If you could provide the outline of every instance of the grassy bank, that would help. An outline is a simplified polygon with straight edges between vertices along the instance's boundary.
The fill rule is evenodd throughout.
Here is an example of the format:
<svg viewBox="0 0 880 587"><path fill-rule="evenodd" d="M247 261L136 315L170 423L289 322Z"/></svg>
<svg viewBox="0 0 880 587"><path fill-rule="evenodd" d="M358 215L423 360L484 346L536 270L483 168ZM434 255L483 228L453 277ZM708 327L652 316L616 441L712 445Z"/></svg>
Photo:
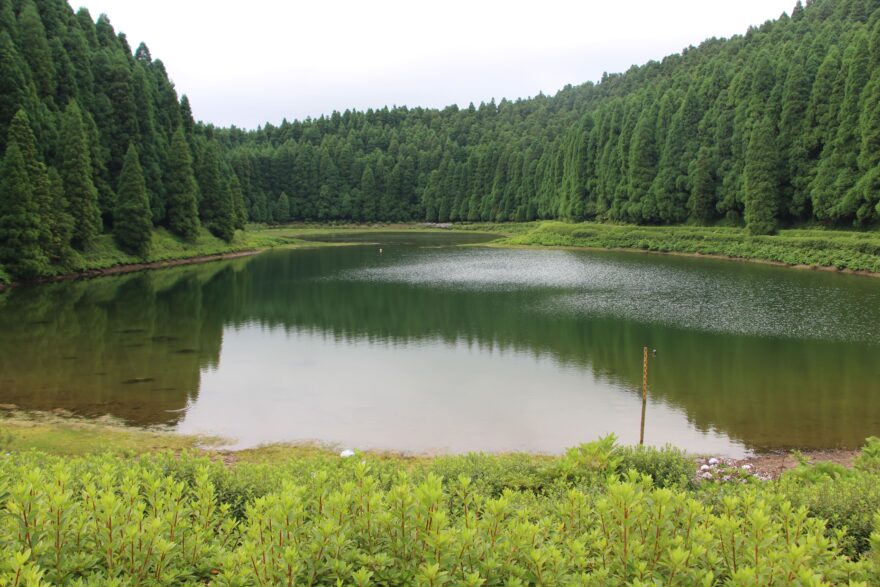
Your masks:
<svg viewBox="0 0 880 587"><path fill-rule="evenodd" d="M194 243L187 242L173 235L164 229L156 229L153 234L151 253L145 257L137 257L125 253L118 248L110 235L100 235L90 250L79 254L66 266L53 266L52 270L44 277L48 279L79 274L88 274L125 266L141 266L176 260L203 257L210 257L286 244L283 239L274 238L259 231L238 231L232 241L228 243L211 235L208 231L203 229ZM0 284L9 284L13 279L0 268Z"/></svg>
<svg viewBox="0 0 880 587"><path fill-rule="evenodd" d="M468 231L494 233L500 237L494 246L526 246L625 249L680 254L707 255L746 260L779 263L789 265L873 273L880 273L880 231L864 232L805 229L783 230L772 236L751 236L744 229L717 227L654 227L585 223L576 224L549 221L541 222L497 224L489 223L462 224L441 228L436 225L414 224L362 225L294 225L279 227L252 226L246 231L237 232L232 242L226 243L203 230L195 243L185 242L163 229L154 231L152 253L144 259L120 252L109 235L100 236L93 250L83 254L68 267L56 268L53 276L92 274L116 268L142 268L146 266L187 259L195 260L276 247L330 246L330 243L319 243L302 240L314 236L338 233L373 233L411 231ZM0 266L0 287L12 280Z"/></svg>
<svg viewBox="0 0 880 587"><path fill-rule="evenodd" d="M349 459L316 447L270 447L236 455L234 463L198 439L161 432L124 429L111 422L88 422L8 411L2 421L0 479L0 584L265 585L504 585L879 584L880 569L880 443L871 440L851 469L829 464L803 464L776 480L764 481L739 468L708 465L709 471L694 475L694 459L679 451L620 447L609 438L575 448L558 458L529 455L476 455L415 458L365 453Z"/></svg>
<svg viewBox="0 0 880 587"><path fill-rule="evenodd" d="M512 226L506 229L508 236L498 245L577 247L609 249L628 249L669 253L709 255L747 260L772 262L795 266L805 266L876 273L880 273L880 231L858 232L815 229L799 229L783 230L772 236L751 236L745 230L736 228L675 226L653 227L612 225L591 223L569 224L555 221ZM475 225L475 229L504 231L506 227Z"/></svg>
<svg viewBox="0 0 880 587"><path fill-rule="evenodd" d="M245 231L237 231L232 241L227 243L203 228L195 242L184 241L164 229L154 230L150 255L143 257L137 257L125 253L116 246L111 235L100 235L91 250L80 254L65 267L55 266L45 278L49 280L82 275L92 275L127 269L135 270L160 267L166 263L185 260L212 260L218 257L249 251L257 251L278 247L301 248L305 247L338 246L343 243L326 243L303 240L307 237L346 232L365 232L370 233L439 230L417 224L389 225L340 225L295 225L276 227L253 225ZM11 283L12 279L0 265L0 288Z"/></svg>

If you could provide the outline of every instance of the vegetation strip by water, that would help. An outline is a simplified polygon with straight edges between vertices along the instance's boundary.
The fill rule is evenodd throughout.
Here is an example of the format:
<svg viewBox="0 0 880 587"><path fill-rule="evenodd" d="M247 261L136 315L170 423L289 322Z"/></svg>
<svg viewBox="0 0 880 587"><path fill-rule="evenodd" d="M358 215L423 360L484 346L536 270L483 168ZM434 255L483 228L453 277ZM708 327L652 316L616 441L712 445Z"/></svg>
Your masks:
<svg viewBox="0 0 880 587"><path fill-rule="evenodd" d="M880 231L863 232L820 229L786 229L773 236L751 236L744 229L716 227L660 226L652 227L595 223L569 223L544 221L528 223L402 224L370 225L346 224L324 225L294 225L279 227L252 226L250 230L237 232L231 243L226 243L203 230L195 243L185 243L164 230L154 231L152 252L144 258L125 254L114 246L109 236L98 237L97 245L70 271L59 270L54 277L92 276L130 269L161 268L165 262L192 259L212 260L231 254L278 247L327 246L319 237L336 235L409 231L473 231L499 235L490 246L529 246L640 250L638 251L714 256L742 260L771 262L789 266L838 270L875 275L880 273ZM0 288L4 287L4 275L0 272Z"/></svg>
<svg viewBox="0 0 880 587"><path fill-rule="evenodd" d="M417 459L365 453L344 459L326 450L305 448L257 455L231 465L197 452L150 452L166 441L175 450L188 447L191 439L169 440L163 433L118 431L111 425L82 424L84 430L116 442L124 433L140 440L116 447L117 456L90 449L54 456L50 444L69 450L58 435L41 451L16 449L16 436L34 426L45 439L72 425L54 417L18 417L0 438L7 452L0 459L0 579L9 585L100 584L122 580L133 584L188 585L352 584L357 585L646 584L877 584L880 576L880 458L880 441L871 438L851 470L829 463L803 463L777 480L761 481L746 468L730 468L710 460L695 476L693 458L673 449L621 448L611 437L580 446L555 459L521 454L490 456L477 454Z"/></svg>
<svg viewBox="0 0 880 587"><path fill-rule="evenodd" d="M818 229L789 229L772 236L752 236L742 229L698 227L652 227L591 223L573 224L557 222L544 222L512 230L511 236L492 245L577 247L607 249L628 249L652 252L703 255L753 261L773 262L789 266L843 270L875 275L880 273L880 232L837 231Z"/></svg>

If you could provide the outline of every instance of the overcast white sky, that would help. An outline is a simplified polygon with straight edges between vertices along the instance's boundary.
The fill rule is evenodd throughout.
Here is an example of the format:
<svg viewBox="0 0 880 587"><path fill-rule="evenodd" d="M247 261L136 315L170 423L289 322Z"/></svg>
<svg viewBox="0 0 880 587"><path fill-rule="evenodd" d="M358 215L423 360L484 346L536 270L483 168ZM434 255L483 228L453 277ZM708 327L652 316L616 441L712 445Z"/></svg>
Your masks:
<svg viewBox="0 0 880 587"><path fill-rule="evenodd" d="M796 0L502 0L446 0L439 2L412 0L316 0L307 2L286 0L69 0L73 7L86 6L94 18L106 12L117 31L125 32L133 49L145 40L154 58L162 58L179 92L189 94L196 118L219 125L251 128L263 123L328 114L332 111L396 105L440 107L455 104L531 96L541 92L552 94L566 85L598 80L604 71L618 72L696 44L708 37L728 37L790 11Z"/></svg>

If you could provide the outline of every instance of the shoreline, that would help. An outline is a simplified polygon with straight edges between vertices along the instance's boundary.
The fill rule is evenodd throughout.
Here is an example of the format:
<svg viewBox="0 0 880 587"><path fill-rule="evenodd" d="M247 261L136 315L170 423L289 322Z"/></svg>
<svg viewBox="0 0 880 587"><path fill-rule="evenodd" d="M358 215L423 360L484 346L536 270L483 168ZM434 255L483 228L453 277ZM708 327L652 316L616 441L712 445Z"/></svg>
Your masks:
<svg viewBox="0 0 880 587"><path fill-rule="evenodd" d="M852 275L874 278L880 278L880 272L842 268L831 266L803 264L791 264L775 260L695 252L669 251L650 250L632 247L604 247L569 245L552 245L493 242L463 246L482 246L496 248L521 249L525 250L534 249L609 252L639 253L644 254L666 256L675 256L691 258L697 258L774 266L803 271L805 270Z"/></svg>
<svg viewBox="0 0 880 587"><path fill-rule="evenodd" d="M94 278L187 265L207 263L215 261L234 259L256 255L266 250L265 248L257 248L206 255L196 255L149 262L121 264L103 268L88 269L81 271L62 274L23 282L11 282L6 284L0 283L0 292L15 287L26 286Z"/></svg>
<svg viewBox="0 0 880 587"><path fill-rule="evenodd" d="M463 244L458 246L533 250L538 249L556 250L636 253L697 258L766 265L798 270L806 270L876 278L880 278L880 271L843 268L827 265L792 263L757 257L748 257L709 253L666 250L655 250L633 247L605 247L601 246L527 243L509 242L519 236L505 230L505 224L490 225L483 230L480 224L447 224L413 223L411 224L318 226L320 227L295 225L257 230L249 233L254 236L265 235L270 236L277 231L287 231L288 234L277 236L287 239L292 238L297 239L315 232L328 234L349 232L354 233L418 232L465 233L477 232L497 235L498 239L484 243ZM287 243L280 243L263 246L250 247L223 253L191 255L147 262L123 263L102 268L88 269L31 280L0 283L0 292L16 287L91 278L194 264L252 256L273 248L285 247ZM314 246L323 246L316 242ZM349 243L332 243L338 245Z"/></svg>
<svg viewBox="0 0 880 587"><path fill-rule="evenodd" d="M110 447L117 447L131 454L144 454L168 450L193 452L212 458L218 458L228 465L251 462L282 461L307 455L337 456L341 447L329 442L277 442L239 449L230 449L230 439L217 436L183 434L165 426L140 426L128 424L112 416L84 417L63 409L30 411L13 404L0 404L0 425L13 437L18 436L27 446L39 448L53 454L83 455L104 452ZM861 449L830 448L826 449L770 449L740 457L685 451L693 462L695 474L710 457L717 457L725 466L739 468L748 466L752 473L764 480L777 479L785 472L797 467L802 459L812 463L831 462L848 468L852 467ZM383 459L404 462L424 462L440 458L476 454L501 458L513 455L521 455L537 460L562 458L563 454L523 451L488 453L475 450L467 453L447 452L414 452L396 449L366 449L362 453ZM6 446L7 451L16 447Z"/></svg>

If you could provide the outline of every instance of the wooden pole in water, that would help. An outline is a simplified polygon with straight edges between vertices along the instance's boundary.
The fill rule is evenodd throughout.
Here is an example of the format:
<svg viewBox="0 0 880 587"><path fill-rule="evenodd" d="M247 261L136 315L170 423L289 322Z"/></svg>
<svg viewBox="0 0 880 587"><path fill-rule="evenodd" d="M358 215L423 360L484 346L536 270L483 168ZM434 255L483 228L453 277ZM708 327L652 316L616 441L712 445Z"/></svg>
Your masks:
<svg viewBox="0 0 880 587"><path fill-rule="evenodd" d="M647 392L648 378L648 348L646 345L643 349L643 376L642 399L641 417L640 438L639 444L643 446L644 442L645 419L646 415Z"/></svg>

